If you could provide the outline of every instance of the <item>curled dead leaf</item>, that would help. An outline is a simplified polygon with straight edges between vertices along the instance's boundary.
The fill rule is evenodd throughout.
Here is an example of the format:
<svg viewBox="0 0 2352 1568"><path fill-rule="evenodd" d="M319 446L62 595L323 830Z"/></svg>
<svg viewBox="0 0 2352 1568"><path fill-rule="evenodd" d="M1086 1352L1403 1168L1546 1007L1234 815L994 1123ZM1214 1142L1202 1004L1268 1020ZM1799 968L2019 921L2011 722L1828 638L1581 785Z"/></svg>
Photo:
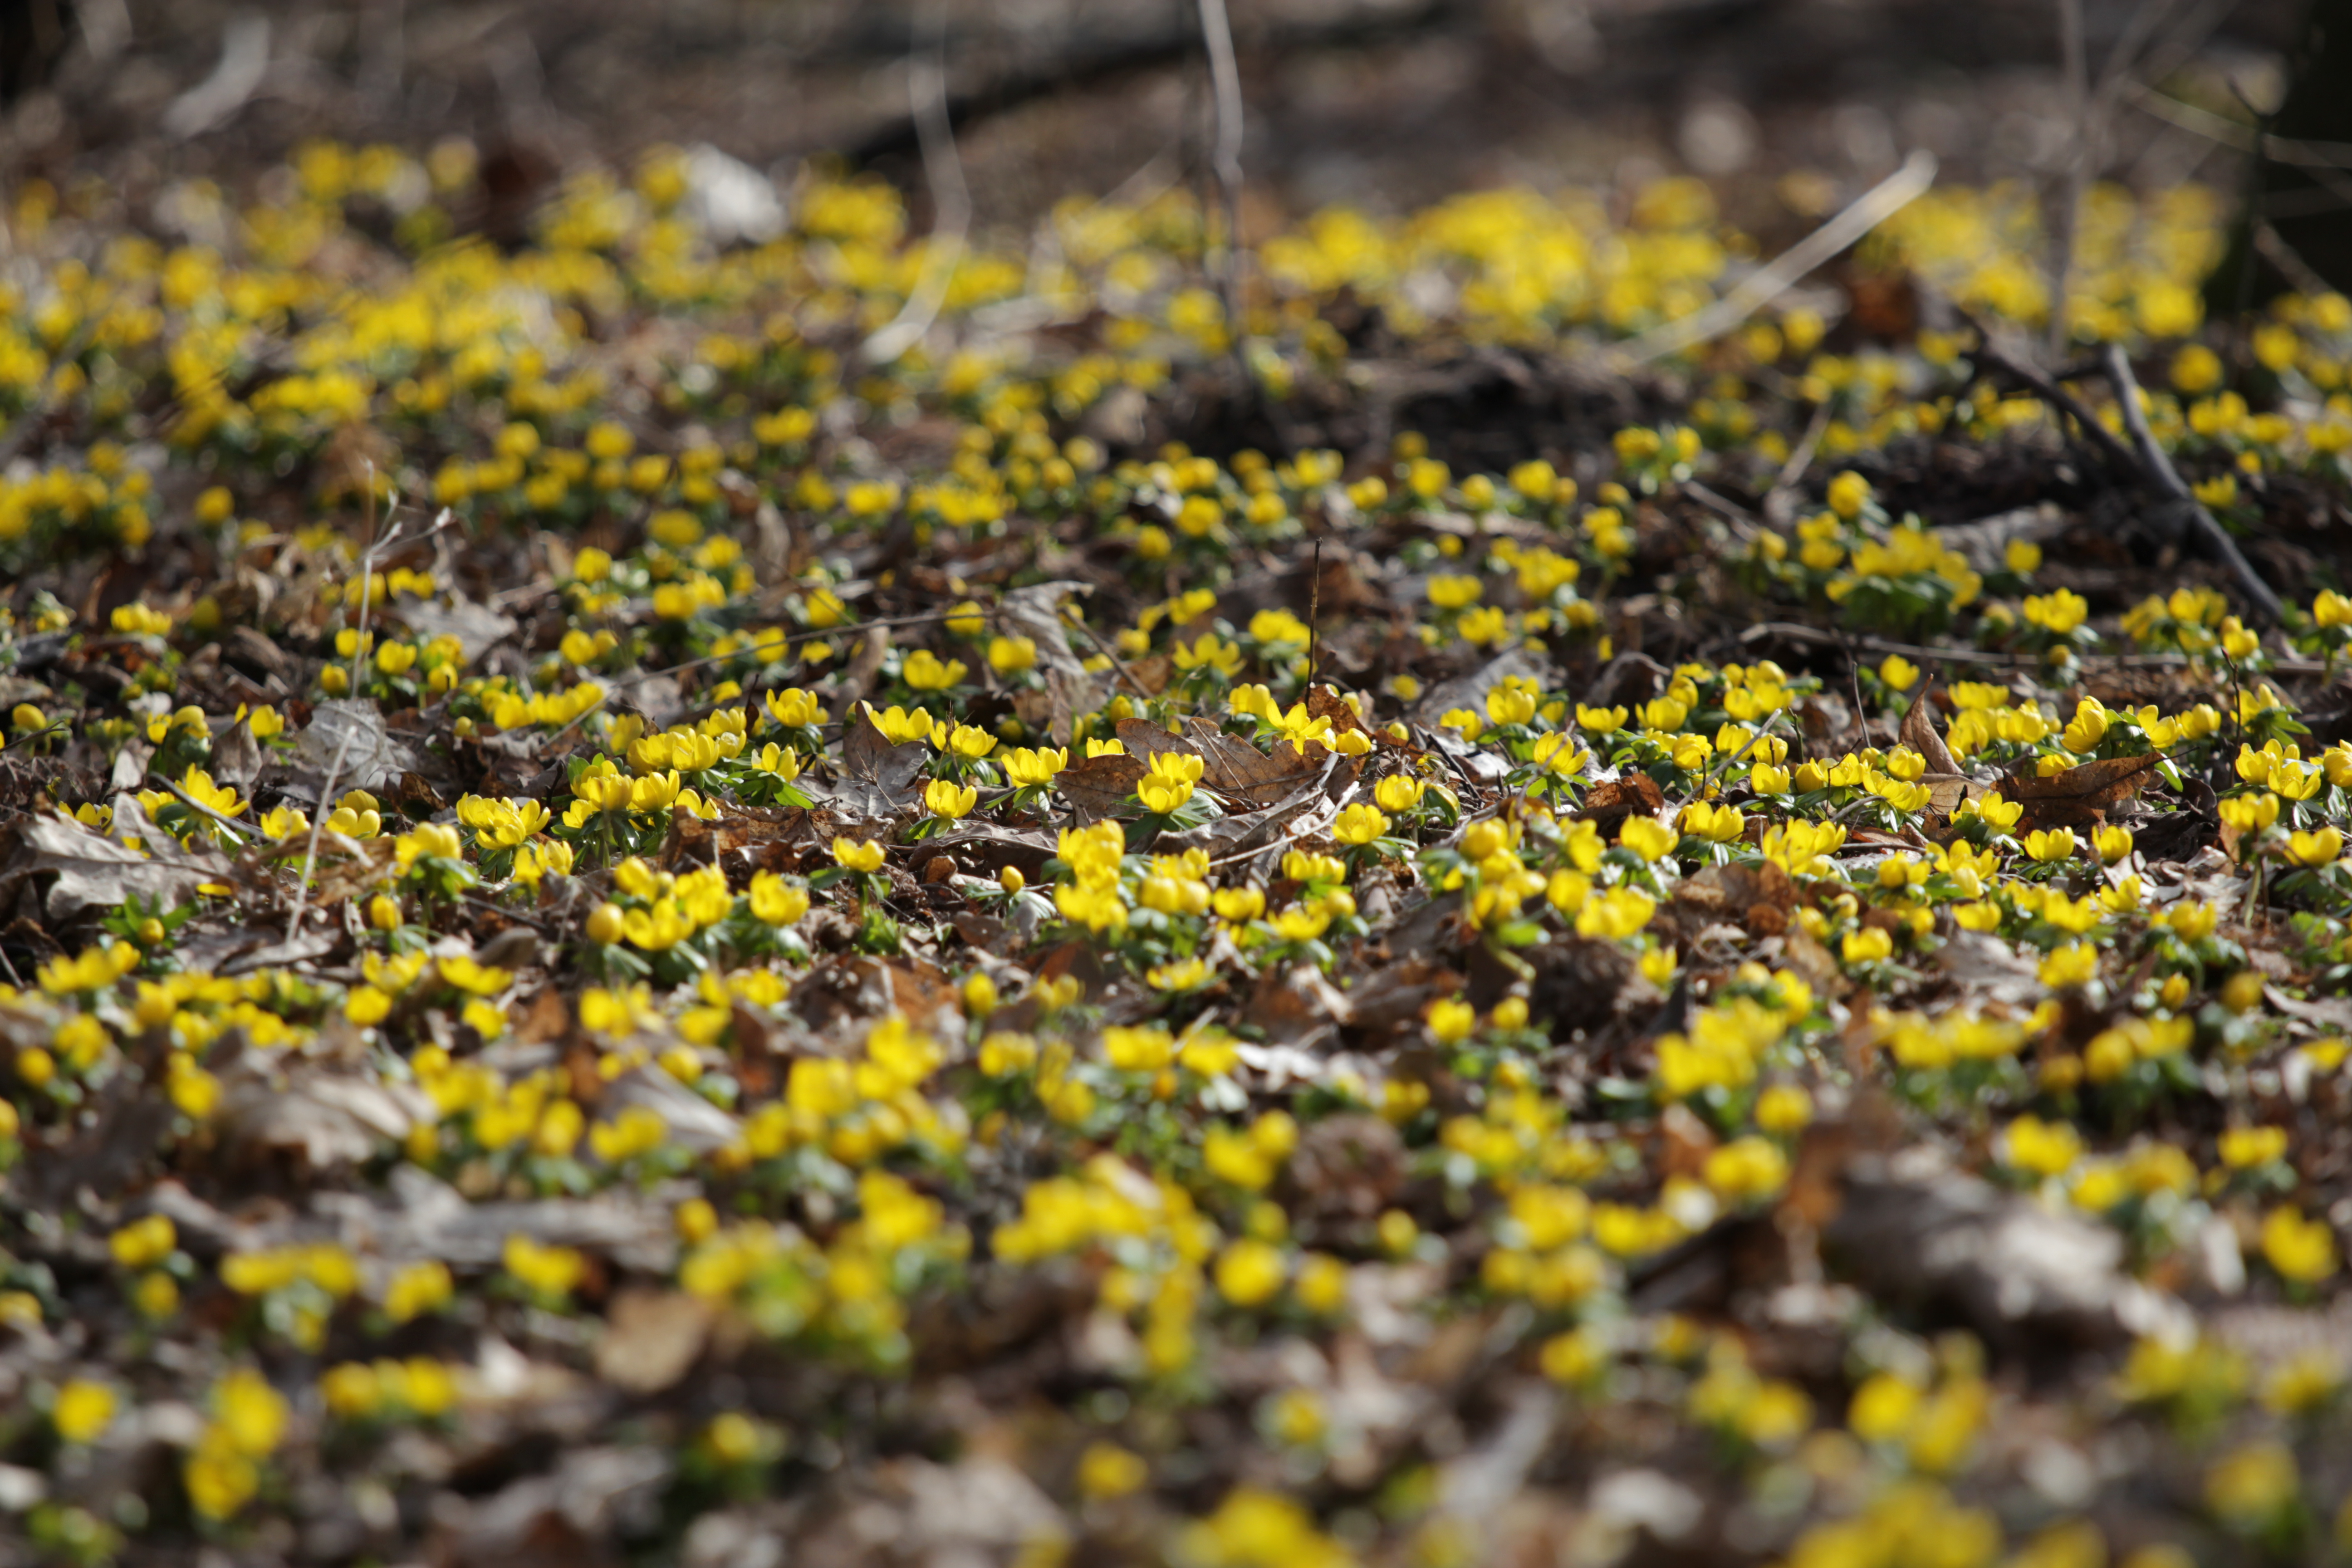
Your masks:
<svg viewBox="0 0 2352 1568"><path fill-rule="evenodd" d="M2093 761L2042 777L2026 771L2009 774L1997 786L2002 797L2024 807L2014 831L2020 834L2049 828L2094 826L2106 811L2130 798L2156 776L2156 768L2165 760L2159 752Z"/></svg>

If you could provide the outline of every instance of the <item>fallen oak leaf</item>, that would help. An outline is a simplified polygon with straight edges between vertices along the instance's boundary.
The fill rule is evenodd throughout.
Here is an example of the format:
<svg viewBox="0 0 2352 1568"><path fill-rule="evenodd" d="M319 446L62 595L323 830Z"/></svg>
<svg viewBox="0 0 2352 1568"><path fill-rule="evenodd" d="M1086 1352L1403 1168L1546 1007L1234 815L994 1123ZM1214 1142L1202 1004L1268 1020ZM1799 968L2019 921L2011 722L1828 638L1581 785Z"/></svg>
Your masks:
<svg viewBox="0 0 2352 1568"><path fill-rule="evenodd" d="M1964 774L1929 772L1915 781L1928 790L1928 802L1924 810L1920 829L1927 838L1937 843L1947 843L1955 834L1950 816L1966 801L1981 799L1992 792L1990 787Z"/></svg>
<svg viewBox="0 0 2352 1568"><path fill-rule="evenodd" d="M1335 733L1360 733L1376 746L1417 754L1421 749L1381 730L1376 730L1366 724L1352 705L1329 686L1318 685L1308 688L1305 703L1310 719L1328 720Z"/></svg>
<svg viewBox="0 0 2352 1568"><path fill-rule="evenodd" d="M1092 819L1121 814L1148 769L1146 763L1129 754L1109 753L1075 761L1054 775L1056 787L1083 817Z"/></svg>
<svg viewBox="0 0 2352 1568"><path fill-rule="evenodd" d="M1618 778L1598 784L1587 792L1581 807L1574 814L1575 819L1595 822L1605 836L1612 835L1628 817L1634 816L1654 816L1664 807L1663 790L1647 773L1630 770Z"/></svg>
<svg viewBox="0 0 2352 1568"><path fill-rule="evenodd" d="M61 928L94 911L124 907L134 896L153 907L169 908L188 902L199 889L228 875L228 862L210 851L193 855L180 850L157 830L140 835L151 847L146 853L60 816L32 816L15 824L13 851L0 867L0 887L13 904L16 887L31 878L47 922ZM133 810L121 816L127 834L133 826ZM52 878L43 889L40 879Z"/></svg>
<svg viewBox="0 0 2352 1568"><path fill-rule="evenodd" d="M866 706L861 702L845 720L840 770L845 779L871 786L892 810L910 806L917 795L916 784L929 757L929 748L919 740L895 744L878 728Z"/></svg>
<svg viewBox="0 0 2352 1568"><path fill-rule="evenodd" d="M1961 776L1962 770L1950 752L1941 732L1937 729L1927 700L1932 683L1923 683L1906 710L1900 725L1899 742L1918 752L1926 762L1928 776Z"/></svg>
<svg viewBox="0 0 2352 1568"><path fill-rule="evenodd" d="M2022 814L2013 831L2018 834L2055 827L2091 826L2102 819L2105 811L2131 797L2150 780L2165 759L2161 753L2152 752L2138 755L2095 760L2043 777L2022 772L2005 776L1996 787L2004 798L2023 807Z"/></svg>
<svg viewBox="0 0 2352 1568"><path fill-rule="evenodd" d="M1260 752L1252 742L1227 733L1213 721L1196 715L1189 724L1190 738L1206 765L1202 782L1219 794L1234 796L1260 808L1283 803L1306 782L1320 774L1331 754L1319 746L1307 752L1287 740L1279 743L1271 754Z"/></svg>

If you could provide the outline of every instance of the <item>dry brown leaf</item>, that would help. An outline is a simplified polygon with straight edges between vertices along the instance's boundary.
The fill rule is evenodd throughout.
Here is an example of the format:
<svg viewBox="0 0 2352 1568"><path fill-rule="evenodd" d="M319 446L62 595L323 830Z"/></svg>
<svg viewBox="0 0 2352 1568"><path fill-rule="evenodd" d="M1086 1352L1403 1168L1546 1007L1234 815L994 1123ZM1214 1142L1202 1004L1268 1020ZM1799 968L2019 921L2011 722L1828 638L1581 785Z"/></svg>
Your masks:
<svg viewBox="0 0 2352 1568"><path fill-rule="evenodd" d="M1076 761L1055 775L1056 786L1084 817L1094 818L1117 815L1129 808L1126 803L1148 770L1147 763L1129 754L1106 754Z"/></svg>
<svg viewBox="0 0 2352 1568"><path fill-rule="evenodd" d="M911 805L916 794L915 782L919 778L929 756L929 749L920 740L895 745L878 728L862 703L846 719L841 766L845 778L872 786L894 810Z"/></svg>
<svg viewBox="0 0 2352 1568"><path fill-rule="evenodd" d="M1605 834L1612 834L1630 815L1653 816L1664 807L1664 796L1659 785L1647 773L1630 770L1615 780L1600 783L1586 794L1581 808L1574 815L1578 819L1594 821Z"/></svg>
<svg viewBox="0 0 2352 1568"><path fill-rule="evenodd" d="M147 855L65 818L36 816L20 819L14 826L15 847L0 868L0 893L13 908L18 885L33 879L44 916L60 927L90 913L121 908L135 896L154 907L170 908L190 901L199 885L228 874L226 863L215 855L194 856L178 851L160 831L142 835L152 847ZM129 812L136 804L124 797L128 807L118 807L124 826L132 826Z"/></svg>
<svg viewBox="0 0 2352 1568"><path fill-rule="evenodd" d="M1919 752L1926 762L1929 775L1960 776L1961 772L1935 721L1927 699L1931 683L1923 683L1909 705L1901 722L1899 738L1902 743Z"/></svg>
<svg viewBox="0 0 2352 1568"><path fill-rule="evenodd" d="M1167 689L1175 673L1174 662L1168 654L1152 654L1141 659L1130 662L1128 670L1150 696L1158 696Z"/></svg>
<svg viewBox="0 0 2352 1568"><path fill-rule="evenodd" d="M1189 757L1201 755L1196 746L1185 739L1171 732L1161 725L1142 719L1128 718L1118 721L1115 731L1128 755L1139 761L1148 769L1153 758L1162 753Z"/></svg>
<svg viewBox="0 0 2352 1568"><path fill-rule="evenodd" d="M1237 797L1261 808L1281 803L1309 779L1320 774L1329 754L1318 747L1310 755L1286 740L1268 756L1248 742L1226 733L1211 721L1195 716L1189 724L1189 737L1206 764L1203 782L1218 793Z"/></svg>
<svg viewBox="0 0 2352 1568"><path fill-rule="evenodd" d="M642 1396L656 1394L676 1384L699 1358L711 1325L711 1310L698 1298L686 1292L632 1288L620 1290L611 1301L605 1328L596 1345L595 1363L598 1376L628 1393Z"/></svg>
<svg viewBox="0 0 2352 1568"><path fill-rule="evenodd" d="M1306 703L1310 717L1329 720L1335 733L1360 732L1377 746L1395 750L1419 751L1381 731L1368 726L1345 700L1330 687L1317 684L1307 690Z"/></svg>
<svg viewBox="0 0 2352 1568"><path fill-rule="evenodd" d="M2106 810L2128 799L2154 777L2157 765L2164 760L2159 752L2093 761L2045 777L2022 773L2007 775L1997 787L2002 797L2024 807L2014 831L2020 834L2061 826L2095 826Z"/></svg>

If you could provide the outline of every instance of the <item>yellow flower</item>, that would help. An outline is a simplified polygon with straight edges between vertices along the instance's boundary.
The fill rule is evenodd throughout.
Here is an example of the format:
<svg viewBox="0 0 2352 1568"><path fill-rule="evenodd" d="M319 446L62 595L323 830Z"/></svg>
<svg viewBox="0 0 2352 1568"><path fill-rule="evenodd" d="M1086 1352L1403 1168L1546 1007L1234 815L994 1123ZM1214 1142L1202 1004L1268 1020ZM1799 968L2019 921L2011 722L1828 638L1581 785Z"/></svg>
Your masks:
<svg viewBox="0 0 2352 1568"><path fill-rule="evenodd" d="M2336 1270L2338 1259L2332 1228L2325 1219L2306 1219L2292 1206L2282 1206L2272 1211L2263 1224L2261 1239L2264 1258L2282 1277L2299 1283L2315 1283L2332 1276Z"/></svg>
<svg viewBox="0 0 2352 1568"><path fill-rule="evenodd" d="M503 1260L508 1272L537 1295L563 1296L575 1288L585 1270L585 1261L580 1253L567 1247L544 1246L520 1234L509 1236L503 1246Z"/></svg>
<svg viewBox="0 0 2352 1568"><path fill-rule="evenodd" d="M1855 1436L1868 1442L1891 1442L1902 1439L1911 1428L1924 1397L1917 1385L1891 1373L1879 1373L1868 1378L1858 1387L1849 1406L1847 1424Z"/></svg>
<svg viewBox="0 0 2352 1568"><path fill-rule="evenodd" d="M275 1450L282 1439L289 1414L287 1401L260 1373L247 1367L227 1373L215 1386L212 1401L216 1430L225 1447L249 1458L261 1458Z"/></svg>
<svg viewBox="0 0 2352 1568"><path fill-rule="evenodd" d="M2072 633L2088 616L2088 601L2070 590L2061 588L2046 595L2030 596L2023 601L2022 611L2027 621L2061 636Z"/></svg>
<svg viewBox="0 0 2352 1568"><path fill-rule="evenodd" d="M1898 691L1908 691L1918 679L1920 672L1917 667L1899 654L1889 654L1882 663L1878 672L1881 679L1885 684Z"/></svg>
<svg viewBox="0 0 2352 1568"><path fill-rule="evenodd" d="M1830 509L1840 519L1850 521L1856 518L1874 494L1870 482L1858 473L1847 469L1833 477L1827 487L1826 497Z"/></svg>
<svg viewBox="0 0 2352 1568"><path fill-rule="evenodd" d="M1477 578L1466 575L1438 574L1429 579L1426 591L1431 603L1441 610L1461 609L1475 602L1483 595L1483 586Z"/></svg>
<svg viewBox="0 0 2352 1568"><path fill-rule="evenodd" d="M924 794L925 807L935 816L949 821L959 820L969 814L977 803L977 789L971 786L959 786L950 780L932 780L927 784Z"/></svg>
<svg viewBox="0 0 2352 1568"><path fill-rule="evenodd" d="M1034 750L1024 748L1009 751L1000 759L1005 769L1009 782L1017 787L1025 788L1049 784L1055 774L1067 765L1067 749L1039 748Z"/></svg>
<svg viewBox="0 0 2352 1568"><path fill-rule="evenodd" d="M995 749L997 738L973 726L957 723L947 735L944 749L961 758L976 761L986 757ZM932 739L936 744L940 737L935 730Z"/></svg>
<svg viewBox="0 0 2352 1568"><path fill-rule="evenodd" d="M2085 696L2079 703L2074 719L2064 727L2061 738L2067 750L2077 754L2085 754L2095 750L2104 738L2110 726L2110 716L2095 698Z"/></svg>
<svg viewBox="0 0 2352 1568"><path fill-rule="evenodd" d="M1276 1294L1285 1281L1288 1268L1282 1253L1269 1243L1252 1237L1244 1237L1229 1244L1216 1259L1213 1275L1220 1294L1234 1305L1246 1308L1259 1305Z"/></svg>
<svg viewBox="0 0 2352 1568"><path fill-rule="evenodd" d="M2222 1132L2218 1141L2218 1152L2224 1167L2232 1170L2246 1170L2284 1158L2288 1146L2288 1135L2284 1128L2273 1126L2231 1128Z"/></svg>
<svg viewBox="0 0 2352 1568"><path fill-rule="evenodd" d="M2078 942L2055 950L2045 958L2040 967L2039 977L2043 984L2054 990L2064 989L2085 984L2096 974L2098 952L2096 948L2087 943Z"/></svg>
<svg viewBox="0 0 2352 1568"><path fill-rule="evenodd" d="M1360 802L1349 804L1339 813L1331 828L1333 837L1341 844L1351 846L1366 845L1386 834L1391 825L1388 817L1376 806Z"/></svg>
<svg viewBox="0 0 2352 1568"><path fill-rule="evenodd" d="M1652 818L1629 816L1621 826L1618 843L1645 862L1662 858L1673 851L1677 842L1677 833Z"/></svg>
<svg viewBox="0 0 2352 1568"><path fill-rule="evenodd" d="M878 731L894 745L929 740L935 721L919 708L910 712L895 706L877 711L869 703L863 710Z"/></svg>
<svg viewBox="0 0 2352 1568"><path fill-rule="evenodd" d="M1893 947L1892 937L1885 930L1875 927L1846 933L1843 941L1842 954L1847 964L1883 961L1892 956Z"/></svg>
<svg viewBox="0 0 2352 1568"><path fill-rule="evenodd" d="M845 837L835 837L832 847L833 856L837 865L848 870L867 874L880 872L885 861L885 850L879 843L871 840L853 841Z"/></svg>
<svg viewBox="0 0 2352 1568"><path fill-rule="evenodd" d="M2072 1124L2063 1121L2045 1123L2032 1116L2020 1116L2005 1129L2006 1163L2044 1177L2061 1175L2073 1167L2081 1153L2081 1140Z"/></svg>
<svg viewBox="0 0 2352 1568"><path fill-rule="evenodd" d="M2075 852L2076 841L2072 829L2063 827L2031 832L2022 842L2030 858L2038 862L2053 863L2069 858Z"/></svg>
<svg viewBox="0 0 2352 1568"><path fill-rule="evenodd" d="M2344 845L2344 835L2335 826L2329 826L2314 832L2294 831L2289 836L2285 853L2288 859L2299 867L2317 868L2332 865L2341 855Z"/></svg>
<svg viewBox="0 0 2352 1568"><path fill-rule="evenodd" d="M1141 1458L1114 1444L1098 1441L1089 1445L1080 1457L1076 1479L1081 1494L1092 1500L1111 1500L1128 1495L1140 1489L1149 1480L1149 1468Z"/></svg>
<svg viewBox="0 0 2352 1568"><path fill-rule="evenodd" d="M404 1266L394 1272L387 1288L383 1302L384 1311L394 1323L403 1323L425 1313L436 1310L452 1299L455 1286L446 1265L437 1260L426 1260Z"/></svg>
<svg viewBox="0 0 2352 1568"><path fill-rule="evenodd" d="M942 661L928 650L919 649L906 657L901 668L901 678L910 689L920 691L943 690L953 687L961 681L968 671L967 666L960 660Z"/></svg>
<svg viewBox="0 0 2352 1568"><path fill-rule="evenodd" d="M110 1387L94 1381L76 1379L59 1388L51 1410L51 1422L61 1440L70 1444L86 1444L95 1441L111 1426L117 1410L118 1397Z"/></svg>
<svg viewBox="0 0 2352 1568"><path fill-rule="evenodd" d="M2208 1469L2205 1479L2206 1500L2224 1523L2240 1530L2260 1529L2294 1503L2300 1490L2300 1479L2294 1453L2281 1442L2270 1440L2252 1443L2226 1454Z"/></svg>
<svg viewBox="0 0 2352 1568"><path fill-rule="evenodd" d="M1475 1009L1467 1002L1454 996L1433 1002L1427 1011L1427 1024L1433 1037L1443 1044L1458 1044L1469 1037L1475 1026Z"/></svg>
<svg viewBox="0 0 2352 1568"><path fill-rule="evenodd" d="M1137 795L1148 811L1160 814L1174 812L1188 802L1205 769L1202 757L1162 751L1152 755L1148 772L1137 784Z"/></svg>
<svg viewBox="0 0 2352 1568"><path fill-rule="evenodd" d="M1655 900L1640 889L1619 887L1587 900L1576 914L1575 926L1579 935L1617 940L1631 936L1647 925L1656 908Z"/></svg>
<svg viewBox="0 0 2352 1568"><path fill-rule="evenodd" d="M803 918L811 905L805 888L768 871L754 874L748 889L751 912L764 924L774 926L789 925Z"/></svg>

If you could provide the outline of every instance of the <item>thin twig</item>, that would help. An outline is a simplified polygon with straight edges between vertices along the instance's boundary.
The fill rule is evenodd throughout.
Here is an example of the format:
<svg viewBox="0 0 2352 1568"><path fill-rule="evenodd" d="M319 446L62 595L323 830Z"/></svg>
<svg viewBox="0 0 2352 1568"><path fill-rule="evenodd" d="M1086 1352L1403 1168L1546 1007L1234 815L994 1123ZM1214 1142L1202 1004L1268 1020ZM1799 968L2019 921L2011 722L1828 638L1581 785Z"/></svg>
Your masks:
<svg viewBox="0 0 2352 1568"><path fill-rule="evenodd" d="M2297 292L2315 298L2333 291L2333 286L2280 236L2274 225L2268 221L2259 221L2251 226L2253 248L2277 268ZM2273 212L2276 212L2276 204L2271 204ZM2347 196L2346 201L2352 204L2352 196Z"/></svg>
<svg viewBox="0 0 2352 1568"><path fill-rule="evenodd" d="M1746 509L1697 480L1685 480L1680 487L1682 493L1707 507L1731 524L1734 532L1745 543L1760 535L1765 528L1759 519Z"/></svg>
<svg viewBox="0 0 2352 1568"><path fill-rule="evenodd" d="M923 16L924 47L909 58L908 89L935 216L918 284L896 317L866 339L859 353L867 364L878 367L895 363L929 331L944 304L954 272L961 263L971 215L971 201L953 134L948 105L943 58L946 19L943 3L934 0Z"/></svg>
<svg viewBox="0 0 2352 1568"><path fill-rule="evenodd" d="M2063 353L2068 335L2066 305L2071 287L2074 251L2085 187L2097 162L2096 142L2090 124L2090 94L2082 0L2056 0L2061 37L2062 66L2074 141L2066 161L2064 193L2051 261L2051 304L2047 341L2048 351L2053 358Z"/></svg>
<svg viewBox="0 0 2352 1568"><path fill-rule="evenodd" d="M860 633L872 629L927 625L972 618L975 612L968 609L908 616L883 618L802 630L764 637L756 643L727 654L695 659L642 672L647 676L665 675L724 664L775 647L787 647L794 643ZM977 612L980 616L992 618L998 612L984 608Z"/></svg>
<svg viewBox="0 0 2352 1568"><path fill-rule="evenodd" d="M1915 663L1928 660L1970 665L2046 668L2040 656L2023 652L1909 644L1882 638L1852 637L1800 623L1776 621L1753 624L1738 634L1743 646L1777 637L1848 652L1857 648L1878 654L1900 654ZM2077 654L2082 666L2117 668L2187 668L2197 662L2186 654ZM2330 673L2328 666L2315 659L2273 658L2267 672L2291 676L2323 676Z"/></svg>
<svg viewBox="0 0 2352 1568"><path fill-rule="evenodd" d="M254 830L247 825L240 824L211 806L196 799L181 785L167 779L163 779L163 787L184 803L230 832L233 840L241 847L246 844L244 835Z"/></svg>
<svg viewBox="0 0 2352 1568"><path fill-rule="evenodd" d="M1800 483L1810 466L1831 421L1831 404L1825 401L1818 405L1806 431L1777 476L1772 488L1774 491L1791 490Z"/></svg>
<svg viewBox="0 0 2352 1568"><path fill-rule="evenodd" d="M2303 141L2267 133L2168 95L2142 83L2133 82L2128 92L2135 104L2156 118L2218 143L2252 154L2258 150L2270 162L2292 165L2309 174L2313 179L2340 196L2352 201L2352 180L2343 172L2352 164L2352 145Z"/></svg>
<svg viewBox="0 0 2352 1568"><path fill-rule="evenodd" d="M329 804L359 726L355 723L345 724L334 755L322 778L293 908L289 918L286 940L289 944L298 938L309 907L308 900L320 836L331 809ZM351 689L359 692L358 660L365 657L374 563L381 553L402 538L405 524L400 521L386 535L373 539L361 556L361 580L362 587ZM445 505L424 537L436 536L454 521L454 512ZM370 494L373 508L374 490L371 482Z"/></svg>
<svg viewBox="0 0 2352 1568"><path fill-rule="evenodd" d="M1308 627L1309 634L1307 689L1311 691L1317 683L1319 667L1319 603L1321 538L1318 534L1314 542L1311 567Z"/></svg>
<svg viewBox="0 0 2352 1568"><path fill-rule="evenodd" d="M22 731L0 744L1 752L21 744L59 733L71 734L71 721L60 720L47 723L41 727Z"/></svg>
<svg viewBox="0 0 2352 1568"><path fill-rule="evenodd" d="M2140 392L2123 347L2110 342L2105 351L2105 369L2121 406L2122 415L2150 484L2183 507L2206 549L2228 569L2260 616L2274 626L2282 617L2282 605L2276 594L2252 567L2229 534L2195 495L2156 441L2139 405Z"/></svg>
<svg viewBox="0 0 2352 1568"><path fill-rule="evenodd" d="M1914 152L1897 171L1775 260L1754 272L1715 302L1693 313L1660 326L1621 346L1619 353L1631 364L1640 364L1692 348L1729 331L1813 269L1854 243L1931 187L1938 166L1934 155L1923 149Z"/></svg>
<svg viewBox="0 0 2352 1568"><path fill-rule="evenodd" d="M1980 365L2010 376L2065 414L2116 470L2126 476L2138 476L2142 467L2132 450L2069 390L2037 367L2000 349L1986 326L1963 313L1963 317L1977 332L1980 342L1969 356Z"/></svg>
<svg viewBox="0 0 2352 1568"><path fill-rule="evenodd" d="M1076 626L1109 662L1120 677L1136 695L1149 701L1152 695L1128 667L1112 647L1080 617L1064 623Z"/></svg>
<svg viewBox="0 0 2352 1568"><path fill-rule="evenodd" d="M0 468L5 468L25 448L41 422L48 415L58 374L64 365L74 363L92 342L104 312L93 311L87 316L58 353L52 357L31 400L4 437L0 437Z"/></svg>
<svg viewBox="0 0 2352 1568"><path fill-rule="evenodd" d="M1241 157L1244 142L1244 101L1225 0L1197 0L1213 90L1214 135L1212 160L1225 218L1225 235L1218 270L1228 335L1244 396L1251 383L1244 343L1243 295L1244 253L1241 232L1241 200L1244 178Z"/></svg>

